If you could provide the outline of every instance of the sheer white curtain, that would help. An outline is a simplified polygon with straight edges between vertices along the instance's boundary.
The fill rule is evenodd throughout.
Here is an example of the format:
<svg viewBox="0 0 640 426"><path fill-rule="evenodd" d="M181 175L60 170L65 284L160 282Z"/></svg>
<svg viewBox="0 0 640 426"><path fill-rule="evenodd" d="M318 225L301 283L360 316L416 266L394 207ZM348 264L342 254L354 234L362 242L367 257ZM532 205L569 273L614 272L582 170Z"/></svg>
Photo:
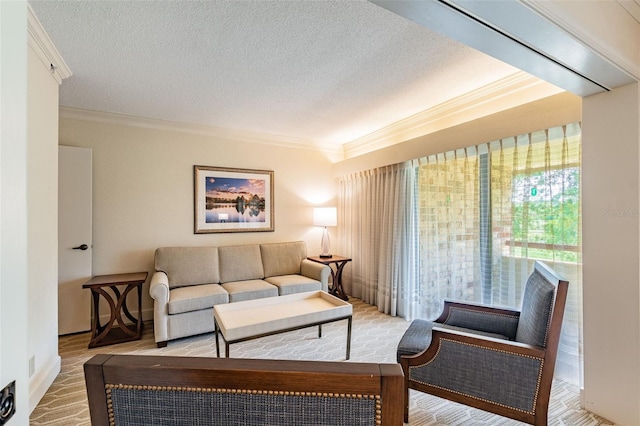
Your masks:
<svg viewBox="0 0 640 426"><path fill-rule="evenodd" d="M441 313L444 299L452 299L474 301L480 300L481 285L479 255L480 255L479 208L479 161L475 147L431 156L420 160L418 194L419 192L419 273L420 281L418 297L415 302L416 317L433 319Z"/></svg>
<svg viewBox="0 0 640 426"><path fill-rule="evenodd" d="M344 272L343 278L348 293L378 307L381 312L407 317L412 317L410 300L415 293L417 248L415 184L415 168L412 162L407 162L343 176L339 180L339 190L338 205L340 231L338 243L341 252L353 259Z"/></svg>
<svg viewBox="0 0 640 426"><path fill-rule="evenodd" d="M440 315L443 299L457 299L516 308L521 306L523 286L536 260L543 260L570 281L569 291L556 367L556 376L575 383L581 383L581 319L581 268L580 127L578 123L522 135L422 159L418 174L419 188L419 294L416 311L418 317L432 319Z"/></svg>
<svg viewBox="0 0 640 426"><path fill-rule="evenodd" d="M492 261L492 299L494 304L518 306L522 296L522 287L536 260L542 260L569 280L569 290L556 366L556 376L580 385L582 378L582 307L581 210L581 164L580 125L575 123L567 125L496 141L489 144L491 168L491 205L493 250Z"/></svg>
<svg viewBox="0 0 640 426"><path fill-rule="evenodd" d="M405 317L433 319L440 314L444 299L457 299L516 308L521 304L523 285L539 258L570 280L569 292L556 368L556 376L575 383L581 383L582 315L580 161L580 125L576 123L531 133L419 159L414 161L344 176L339 180L340 250L353 259L344 276L348 293L378 307L380 311Z"/></svg>

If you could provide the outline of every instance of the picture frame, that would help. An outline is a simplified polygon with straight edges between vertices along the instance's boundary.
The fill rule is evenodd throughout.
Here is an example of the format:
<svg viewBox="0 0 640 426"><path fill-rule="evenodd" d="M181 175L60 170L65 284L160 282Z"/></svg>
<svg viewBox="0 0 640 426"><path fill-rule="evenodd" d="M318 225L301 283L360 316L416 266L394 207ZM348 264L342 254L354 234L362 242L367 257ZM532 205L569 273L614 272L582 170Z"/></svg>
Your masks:
<svg viewBox="0 0 640 426"><path fill-rule="evenodd" d="M194 234L213 233L254 232L273 232L275 228L274 223L274 171L204 166L194 165Z"/></svg>

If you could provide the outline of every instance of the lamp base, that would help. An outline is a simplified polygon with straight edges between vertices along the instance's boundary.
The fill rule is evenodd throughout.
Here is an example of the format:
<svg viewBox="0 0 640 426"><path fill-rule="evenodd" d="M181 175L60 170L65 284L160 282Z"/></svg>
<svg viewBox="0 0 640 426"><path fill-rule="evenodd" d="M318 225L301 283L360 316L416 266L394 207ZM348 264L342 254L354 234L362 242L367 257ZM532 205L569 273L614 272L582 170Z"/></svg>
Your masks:
<svg viewBox="0 0 640 426"><path fill-rule="evenodd" d="M332 256L333 255L329 254L330 246L330 241L328 232L326 226L324 228L321 247L321 254L318 256L321 258L331 258Z"/></svg>

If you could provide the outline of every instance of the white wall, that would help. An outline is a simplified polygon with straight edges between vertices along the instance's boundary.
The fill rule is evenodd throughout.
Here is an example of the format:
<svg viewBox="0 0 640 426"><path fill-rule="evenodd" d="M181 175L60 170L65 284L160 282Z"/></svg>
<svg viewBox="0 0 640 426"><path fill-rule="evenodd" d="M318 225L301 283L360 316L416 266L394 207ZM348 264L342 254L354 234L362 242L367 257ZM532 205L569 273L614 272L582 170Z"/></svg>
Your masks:
<svg viewBox="0 0 640 426"><path fill-rule="evenodd" d="M309 253L318 253L320 249L321 229L312 227L312 206L321 204L329 205L335 196L336 187L331 172L331 162L318 152L302 149L227 140L200 134L67 118L62 113L60 123L60 145L87 147L93 149L93 275L153 270L153 257L156 247L175 246L225 245L296 240L306 240ZM193 234L193 222L194 210L193 165L214 166L270 170L274 170L275 231L225 234ZM145 319L152 319L152 300L148 297L148 282L144 288L145 299L143 305Z"/></svg>
<svg viewBox="0 0 640 426"><path fill-rule="evenodd" d="M604 93L585 98L583 102L583 277L584 323L584 407L620 425L640 425L640 181L640 89L638 84L632 84Z"/></svg>
<svg viewBox="0 0 640 426"><path fill-rule="evenodd" d="M16 414L10 422L15 425L27 425L29 416L28 403L29 399L27 333L27 202L26 197L27 175L27 2L0 2L0 211L0 388L16 379Z"/></svg>
<svg viewBox="0 0 640 426"><path fill-rule="evenodd" d="M27 156L27 198L28 292L29 315L28 324L28 357L33 359L35 369L30 379L30 411L34 409L60 370L60 358L58 354L57 324L58 320L57 304L50 301L57 300L58 278L57 254L58 250L58 200L57 193L58 171L58 83L49 71L48 64L43 63L33 49L30 42L28 61L28 112L27 129L28 133Z"/></svg>

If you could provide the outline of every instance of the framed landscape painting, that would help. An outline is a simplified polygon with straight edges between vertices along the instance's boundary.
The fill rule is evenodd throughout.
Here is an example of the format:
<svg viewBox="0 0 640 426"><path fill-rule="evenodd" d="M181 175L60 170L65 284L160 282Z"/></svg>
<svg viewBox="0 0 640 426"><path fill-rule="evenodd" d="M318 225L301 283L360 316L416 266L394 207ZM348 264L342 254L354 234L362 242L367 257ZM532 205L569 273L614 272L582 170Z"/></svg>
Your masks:
<svg viewBox="0 0 640 426"><path fill-rule="evenodd" d="M274 175L273 171L201 166L194 166L194 233L217 233L274 231L274 199L273 195Z"/></svg>

